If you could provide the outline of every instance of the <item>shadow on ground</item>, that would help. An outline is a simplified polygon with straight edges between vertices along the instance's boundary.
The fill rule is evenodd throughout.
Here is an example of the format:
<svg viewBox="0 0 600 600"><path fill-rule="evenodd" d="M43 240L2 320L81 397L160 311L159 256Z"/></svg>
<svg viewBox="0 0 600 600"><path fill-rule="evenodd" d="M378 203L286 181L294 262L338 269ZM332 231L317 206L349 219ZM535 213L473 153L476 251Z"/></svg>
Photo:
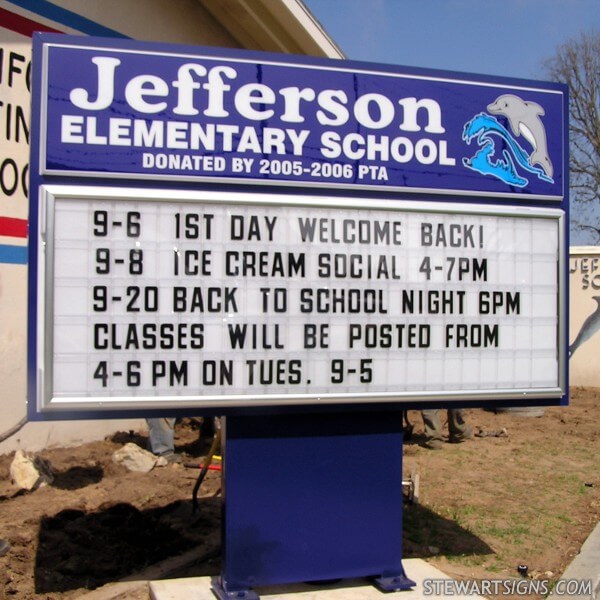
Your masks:
<svg viewBox="0 0 600 600"><path fill-rule="evenodd" d="M216 498L203 499L199 517L192 516L191 501L178 501L163 507L146 510L140 510L129 504L113 504L92 514L79 510L64 510L53 516L44 518L41 523L34 575L36 593L64 592L80 588L92 589L137 573L154 564L196 548L199 555L214 554L214 541L220 538L220 500Z"/></svg>
<svg viewBox="0 0 600 600"><path fill-rule="evenodd" d="M80 489L99 482L103 479L104 471L101 466L84 467L74 466L63 472L54 472L54 479L51 486L65 490L73 490Z"/></svg>
<svg viewBox="0 0 600 600"><path fill-rule="evenodd" d="M404 553L404 558L426 558L438 555L451 556L480 555L493 554L493 550L481 539L453 521L440 516L421 505L406 505L403 513L404 531L403 541Z"/></svg>
<svg viewBox="0 0 600 600"><path fill-rule="evenodd" d="M147 510L139 510L129 504L110 505L105 509L89 514L79 510L65 510L42 521L35 565L35 590L37 594L67 591L80 588L91 589L139 573L150 566L193 549L197 550L198 558L184 575L215 572L215 558L218 562L220 531L220 500L216 498L204 499L198 518L192 517L190 501L175 502L164 507ZM404 558L426 558L433 555L473 555L489 554L493 551L481 540L452 521L444 518L419 505L408 505L404 511Z"/></svg>

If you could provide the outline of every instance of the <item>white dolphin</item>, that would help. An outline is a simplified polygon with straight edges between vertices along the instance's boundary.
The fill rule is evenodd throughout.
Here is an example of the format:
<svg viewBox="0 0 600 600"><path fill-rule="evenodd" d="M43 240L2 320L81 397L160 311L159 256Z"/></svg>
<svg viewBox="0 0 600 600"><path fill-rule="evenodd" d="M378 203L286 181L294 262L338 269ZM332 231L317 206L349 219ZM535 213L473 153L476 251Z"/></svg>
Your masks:
<svg viewBox="0 0 600 600"><path fill-rule="evenodd" d="M548 176L552 179L553 171L553 166L548 154L546 134L545 129L540 117L546 114L543 107L534 102L527 102L514 95L506 94L500 96L491 104L487 108L490 113L504 115L508 120L514 136L522 135L533 147L533 152L530 157L529 161L531 165L539 164Z"/></svg>
<svg viewBox="0 0 600 600"><path fill-rule="evenodd" d="M577 335L576 338L569 348L569 357L571 357L580 345L591 338L600 328L600 296L593 296L593 298L597 304L596 310L587 317Z"/></svg>

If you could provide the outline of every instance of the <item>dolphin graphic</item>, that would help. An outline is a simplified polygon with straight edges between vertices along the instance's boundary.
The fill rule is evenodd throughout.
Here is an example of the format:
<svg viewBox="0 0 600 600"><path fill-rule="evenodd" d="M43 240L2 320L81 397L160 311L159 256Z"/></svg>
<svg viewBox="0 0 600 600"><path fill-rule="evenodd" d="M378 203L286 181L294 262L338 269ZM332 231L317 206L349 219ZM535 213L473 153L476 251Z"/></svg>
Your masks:
<svg viewBox="0 0 600 600"><path fill-rule="evenodd" d="M539 164L547 175L551 178L553 174L553 167L548 154L546 135L545 129L540 117L546 114L543 107L534 102L527 102L514 95L506 94L500 96L491 104L487 106L489 112L496 115L502 115L506 117L515 136L521 135L533 146L533 152L529 159L531 165Z"/></svg>
<svg viewBox="0 0 600 600"><path fill-rule="evenodd" d="M595 311L589 315L583 324L574 342L569 348L569 357L571 357L578 348L581 345L592 337L600 328L600 296L594 296L593 298L597 304Z"/></svg>

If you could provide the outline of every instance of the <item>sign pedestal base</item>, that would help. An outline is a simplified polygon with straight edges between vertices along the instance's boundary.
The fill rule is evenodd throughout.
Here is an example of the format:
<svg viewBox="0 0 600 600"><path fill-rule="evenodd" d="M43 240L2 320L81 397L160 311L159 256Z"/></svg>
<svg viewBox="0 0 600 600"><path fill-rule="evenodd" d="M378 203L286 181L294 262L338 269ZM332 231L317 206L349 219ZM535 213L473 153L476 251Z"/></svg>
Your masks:
<svg viewBox="0 0 600 600"><path fill-rule="evenodd" d="M364 577L376 578L376 585L386 591L407 589L415 585L405 575L402 565L402 413L397 411L344 414L310 414L227 417L225 421L225 453L223 527L223 565L220 580L214 584L214 592L221 598L258 598L251 588L266 585Z"/></svg>

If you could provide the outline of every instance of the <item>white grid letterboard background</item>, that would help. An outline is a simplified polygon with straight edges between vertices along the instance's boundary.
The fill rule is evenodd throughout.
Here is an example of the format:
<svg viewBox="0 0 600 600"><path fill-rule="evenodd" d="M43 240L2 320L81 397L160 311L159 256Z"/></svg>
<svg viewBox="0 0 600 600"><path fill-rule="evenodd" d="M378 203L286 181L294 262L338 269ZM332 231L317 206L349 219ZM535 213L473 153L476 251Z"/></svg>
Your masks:
<svg viewBox="0 0 600 600"><path fill-rule="evenodd" d="M347 206L319 207L278 198L277 204L254 194L253 203L217 202L209 193L196 201L163 199L56 198L47 270L53 274L51 314L46 313L46 331L52 333L52 397L59 401L179 398L202 405L202 398L218 396L232 403L239 397L281 397L289 394L325 399L330 395L381 397L466 391L554 388L558 385L558 219L480 214L474 210L448 214L406 208L395 202L392 209Z"/></svg>

